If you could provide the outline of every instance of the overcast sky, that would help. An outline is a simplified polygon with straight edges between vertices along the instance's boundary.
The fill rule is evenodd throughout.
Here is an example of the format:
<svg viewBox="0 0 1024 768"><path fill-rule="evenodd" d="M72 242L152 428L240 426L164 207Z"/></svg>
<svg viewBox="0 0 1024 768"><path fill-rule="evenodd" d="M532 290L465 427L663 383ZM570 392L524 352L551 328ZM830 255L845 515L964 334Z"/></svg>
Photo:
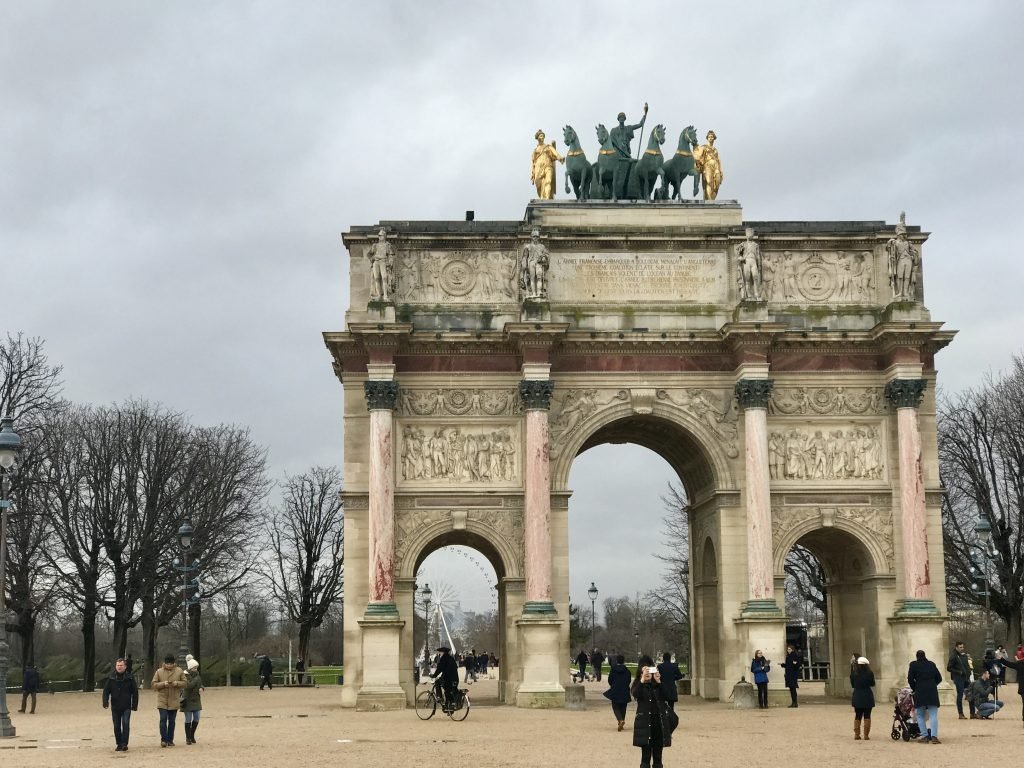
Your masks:
<svg viewBox="0 0 1024 768"><path fill-rule="evenodd" d="M740 200L747 220L896 220L899 212L933 234L924 252L926 302L934 317L961 334L937 359L945 388L967 387L986 370L1000 370L1021 347L1020 256L1008 247L1024 201L1020 43L1024 15L1018 2L565 3L431 2L0 2L0 329L43 336L52 360L65 366L66 396L100 404L140 396L187 412L198 423L245 423L268 449L274 475L341 461L340 394L320 332L344 329L348 260L338 234L383 219L461 219L472 208L480 219L520 219L533 190L527 169L537 127L560 141L562 125L574 124L591 152L595 123L611 125L619 109L638 119L643 101L673 139L686 124L716 132L725 175L720 198ZM642 527L656 530L669 467L645 449L614 446L583 455L573 470L572 595L578 600L597 573L608 574L601 595L634 593L652 587L650 563L632 545L612 572L603 561ZM487 589L466 588L469 605L489 606ZM479 569L460 571L452 555L448 581L459 583Z"/></svg>

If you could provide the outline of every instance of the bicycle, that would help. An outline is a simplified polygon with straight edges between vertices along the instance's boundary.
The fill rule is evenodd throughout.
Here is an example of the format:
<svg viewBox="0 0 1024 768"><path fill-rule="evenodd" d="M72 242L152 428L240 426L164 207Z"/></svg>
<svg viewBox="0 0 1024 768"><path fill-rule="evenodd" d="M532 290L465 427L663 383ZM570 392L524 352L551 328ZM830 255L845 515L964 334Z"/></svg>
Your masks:
<svg viewBox="0 0 1024 768"><path fill-rule="evenodd" d="M454 696L454 700L450 706L443 699L439 701L432 687L419 693L416 698L416 712L418 717L423 720L429 720L435 713L440 703L442 711L455 721L464 721L468 715L470 708L470 700L466 689L457 689Z"/></svg>

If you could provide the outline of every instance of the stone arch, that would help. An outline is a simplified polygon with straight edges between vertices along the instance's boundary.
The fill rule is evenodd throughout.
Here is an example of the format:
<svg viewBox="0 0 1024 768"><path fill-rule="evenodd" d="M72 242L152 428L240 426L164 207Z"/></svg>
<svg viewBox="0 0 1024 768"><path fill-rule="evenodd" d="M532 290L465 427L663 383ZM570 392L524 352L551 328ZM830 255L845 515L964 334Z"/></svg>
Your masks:
<svg viewBox="0 0 1024 768"><path fill-rule="evenodd" d="M659 400L652 390L650 399L641 406L634 403L629 390L622 390L622 397L584 420L568 433L554 436L551 442L551 466L552 490L566 491L572 464L577 456L588 449L604 443L633 443L648 448L661 456L673 467L692 499L705 492L737 487L730 460L739 455L737 445L721 440L687 411L665 399Z"/></svg>
<svg viewBox="0 0 1024 768"><path fill-rule="evenodd" d="M870 561L871 573L865 575L887 575L891 573L892 567L890 557L877 533L866 526L848 517L827 513L802 513L807 515L791 525L786 525L784 520L780 521L780 512L776 509L772 514L775 527L773 563L773 570L776 575L784 574L786 556L795 545L821 531L817 538L827 537L830 532L839 532L843 537L848 537L866 553ZM798 510L792 510L785 513L790 515L801 514Z"/></svg>
<svg viewBox="0 0 1024 768"><path fill-rule="evenodd" d="M522 578L522 545L521 530L514 525L510 527L519 533L518 540L500 532L491 525L476 518L467 516L463 521L459 522L451 518L436 521L418 528L402 546L402 554L396 566L396 572L399 578L413 579L420 566L429 554L445 546L462 545L476 550L486 558L494 569L498 580ZM495 514L514 515L511 510Z"/></svg>

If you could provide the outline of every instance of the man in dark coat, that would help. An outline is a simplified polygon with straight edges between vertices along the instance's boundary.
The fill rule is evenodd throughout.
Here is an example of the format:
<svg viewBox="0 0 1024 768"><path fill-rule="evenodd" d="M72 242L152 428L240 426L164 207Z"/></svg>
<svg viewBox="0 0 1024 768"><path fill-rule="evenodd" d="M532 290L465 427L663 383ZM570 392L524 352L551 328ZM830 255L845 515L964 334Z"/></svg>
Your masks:
<svg viewBox="0 0 1024 768"><path fill-rule="evenodd" d="M25 713L28 698L31 697L31 714L35 714L37 694L40 688L40 678L38 670L32 665L28 665L24 670L22 684L22 699L20 713Z"/></svg>
<svg viewBox="0 0 1024 768"><path fill-rule="evenodd" d="M439 647L436 668L432 676L435 680L435 695L442 699L444 708L448 709L455 700L455 696L458 686L458 666L448 647Z"/></svg>
<svg viewBox="0 0 1024 768"><path fill-rule="evenodd" d="M938 737L938 720L939 696L937 688L942 681L942 677L936 665L927 658L924 650L917 650L915 661L910 663L907 675L908 685L912 689L919 728L922 735L919 743L929 743L940 744ZM926 728L926 714L931 731Z"/></svg>
<svg viewBox="0 0 1024 768"><path fill-rule="evenodd" d="M273 688L272 681L273 666L270 657L266 655L261 659L259 667L259 674L261 679L260 688L261 692L264 688L264 686L269 686L270 691Z"/></svg>
<svg viewBox="0 0 1024 768"><path fill-rule="evenodd" d="M579 671L579 679L582 684L586 679L586 670L588 662L588 658L585 650L581 649L578 655L575 659L575 663L577 664Z"/></svg>
<svg viewBox="0 0 1024 768"><path fill-rule="evenodd" d="M1024 720L1024 660L1014 659L1008 657L1003 661L1006 666L1016 670L1018 692L1022 701L1022 720Z"/></svg>
<svg viewBox="0 0 1024 768"><path fill-rule="evenodd" d="M959 641L955 643L953 651L950 656L946 668L950 675L951 681L954 685L956 690L956 703L958 714L958 719L966 719L963 710L963 702L965 692L970 680L971 670L963 642ZM977 718L974 701L968 700L971 719Z"/></svg>
<svg viewBox="0 0 1024 768"><path fill-rule="evenodd" d="M128 751L131 712L138 710L139 696L138 689L133 677L127 670L127 665L125 659L119 658L115 663L115 667L105 684L102 695L102 705L104 709L111 708L113 728L117 751L121 752Z"/></svg>
<svg viewBox="0 0 1024 768"><path fill-rule="evenodd" d="M631 679L629 670L624 666L624 656L619 654L612 661L608 677L609 689L602 694L611 701L612 709L617 721L618 731L622 731L625 725L626 709L631 699L630 687Z"/></svg>
<svg viewBox="0 0 1024 768"><path fill-rule="evenodd" d="M787 654L784 661L784 666L785 686L789 689L791 697L791 703L788 708L798 708L797 690L799 686L800 671L803 665L803 660L801 655L792 644L787 644Z"/></svg>
<svg viewBox="0 0 1024 768"><path fill-rule="evenodd" d="M596 681L600 682L602 679L602 668L605 658L603 654L595 648L591 656L591 662L594 672Z"/></svg>
<svg viewBox="0 0 1024 768"><path fill-rule="evenodd" d="M682 674L677 664L671 661L671 655L668 651L663 654L663 661L657 667L661 681L661 688L662 700L667 703L670 709L674 710L674 706L678 699L678 692L676 684L677 680L682 679Z"/></svg>

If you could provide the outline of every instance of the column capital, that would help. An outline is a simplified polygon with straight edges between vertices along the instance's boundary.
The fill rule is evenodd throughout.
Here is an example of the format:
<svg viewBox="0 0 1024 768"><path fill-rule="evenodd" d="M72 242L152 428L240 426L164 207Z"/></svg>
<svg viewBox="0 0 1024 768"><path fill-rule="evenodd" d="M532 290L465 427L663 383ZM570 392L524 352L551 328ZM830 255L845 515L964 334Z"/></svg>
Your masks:
<svg viewBox="0 0 1024 768"><path fill-rule="evenodd" d="M740 406L744 408L762 408L767 409L774 384L772 379L740 379L735 386L735 393Z"/></svg>
<svg viewBox="0 0 1024 768"><path fill-rule="evenodd" d="M547 380L524 379L518 383L518 392L526 410L549 410L554 386L554 382Z"/></svg>
<svg viewBox="0 0 1024 768"><path fill-rule="evenodd" d="M392 381L369 380L364 382L364 389L368 410L387 410L394 411L396 407L399 388L398 382Z"/></svg>
<svg viewBox="0 0 1024 768"><path fill-rule="evenodd" d="M920 405L927 383L926 379L921 378L892 379L885 385L885 395L894 408L916 408Z"/></svg>

